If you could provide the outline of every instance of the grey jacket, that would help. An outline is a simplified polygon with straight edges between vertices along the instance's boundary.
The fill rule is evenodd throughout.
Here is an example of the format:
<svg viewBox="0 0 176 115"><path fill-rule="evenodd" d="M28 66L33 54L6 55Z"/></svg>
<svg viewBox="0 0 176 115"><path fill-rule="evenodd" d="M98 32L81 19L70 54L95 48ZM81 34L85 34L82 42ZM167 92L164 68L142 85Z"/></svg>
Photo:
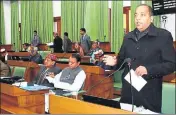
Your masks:
<svg viewBox="0 0 176 115"><path fill-rule="evenodd" d="M84 52L86 55L88 53L91 47L91 43L90 36L89 37L86 33L84 37L82 35L80 38L80 42Z"/></svg>
<svg viewBox="0 0 176 115"><path fill-rule="evenodd" d="M10 67L4 63L0 60L0 77L3 76L9 76L11 74Z"/></svg>
<svg viewBox="0 0 176 115"><path fill-rule="evenodd" d="M48 71L46 67L42 65L40 68L39 72L38 73L35 78L34 77L33 83L41 85L45 84L45 77L48 72L52 72L55 74L53 75L59 74L62 70L55 65L53 65L50 69L49 67Z"/></svg>
<svg viewBox="0 0 176 115"><path fill-rule="evenodd" d="M63 43L63 48L64 52L72 51L72 43L70 39L68 37L64 36Z"/></svg>
<svg viewBox="0 0 176 115"><path fill-rule="evenodd" d="M31 45L37 47L39 45L40 41L39 36L37 35L35 36L34 37L32 41L31 40Z"/></svg>

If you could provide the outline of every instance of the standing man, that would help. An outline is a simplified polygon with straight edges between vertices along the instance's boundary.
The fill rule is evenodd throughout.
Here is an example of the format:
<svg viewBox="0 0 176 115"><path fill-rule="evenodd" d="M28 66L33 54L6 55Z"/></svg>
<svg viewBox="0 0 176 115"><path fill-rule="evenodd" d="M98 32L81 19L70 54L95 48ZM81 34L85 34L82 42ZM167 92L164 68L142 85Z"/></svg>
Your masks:
<svg viewBox="0 0 176 115"><path fill-rule="evenodd" d="M66 32L64 32L63 46L64 53L65 52L72 51L72 43L70 39L68 37L68 33Z"/></svg>
<svg viewBox="0 0 176 115"><path fill-rule="evenodd" d="M50 46L50 48L54 48L54 53L63 53L62 47L63 45L62 38L58 36L58 33L56 32L55 31L54 36L53 46Z"/></svg>
<svg viewBox="0 0 176 115"><path fill-rule="evenodd" d="M37 31L35 29L34 34L34 36L31 42L31 45L35 47L39 47L38 46L40 42L38 34L37 36Z"/></svg>
<svg viewBox="0 0 176 115"><path fill-rule="evenodd" d="M123 61L127 58L131 58L131 69L133 69L138 76L142 76L147 82L147 84L139 91L138 91L133 87L132 86L133 99L134 105L138 106L142 106L146 109L148 109L155 112L161 112L162 90L162 77L173 72L174 72L176 63L175 60L175 56L173 44L173 39L171 33L166 30L155 27L152 22L153 20L152 8L148 5L142 4L143 5L139 5L136 9L135 16L135 23L136 27L133 31L128 33L125 37L119 53L117 60L115 57L107 56L105 57L104 62L108 65L115 65L118 58L118 63L115 67L119 68ZM124 78L129 71L128 66L129 65L125 65L124 68L124 72L122 75L122 95L120 100L121 101L119 102L132 104L132 96L130 88L131 85L127 82Z"/></svg>
<svg viewBox="0 0 176 115"><path fill-rule="evenodd" d="M84 51L85 55L88 53L91 47L91 43L90 36L89 37L86 33L86 29L85 28L81 28L80 30L81 38L80 39L81 45Z"/></svg>

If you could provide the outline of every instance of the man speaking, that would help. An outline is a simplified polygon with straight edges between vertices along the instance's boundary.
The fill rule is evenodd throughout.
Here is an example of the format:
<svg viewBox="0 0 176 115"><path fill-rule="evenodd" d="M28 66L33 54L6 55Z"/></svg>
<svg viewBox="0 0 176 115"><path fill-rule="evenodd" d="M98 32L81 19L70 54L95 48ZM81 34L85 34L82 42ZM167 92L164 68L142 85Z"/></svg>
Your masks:
<svg viewBox="0 0 176 115"><path fill-rule="evenodd" d="M128 65L124 65L124 72L122 75L122 93L121 91L122 96L120 100L121 103L127 103L132 104L132 100L134 105L138 106L142 106L146 109L148 109L155 112L161 112L162 89L162 78L163 76L171 73L174 72L176 63L175 60L175 56L173 44L173 39L171 35L171 33L166 30L155 27L152 22L153 20L152 8L148 5L142 4L143 5L139 5L136 9L135 16L135 23L136 27L133 31L128 33L125 37L118 56L117 58L115 57L107 56L104 58L104 62L108 65L115 66L117 70L119 67L126 58L131 58L131 69L133 69L138 76L142 76L147 82L147 84L139 91L137 91L133 86L132 88L132 94L130 88L131 88L130 82L129 84L124 78L129 71ZM131 97L133 92L133 101ZM118 62L117 64L117 60L118 58Z"/></svg>

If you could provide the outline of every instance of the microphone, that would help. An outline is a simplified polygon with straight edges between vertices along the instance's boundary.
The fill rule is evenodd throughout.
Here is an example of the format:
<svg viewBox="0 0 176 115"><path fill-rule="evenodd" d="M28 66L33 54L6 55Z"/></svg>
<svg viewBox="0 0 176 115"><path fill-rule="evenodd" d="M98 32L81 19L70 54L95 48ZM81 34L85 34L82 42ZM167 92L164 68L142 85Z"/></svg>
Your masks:
<svg viewBox="0 0 176 115"><path fill-rule="evenodd" d="M131 59L128 59L127 61L129 70L130 80L130 87L131 93L132 107L132 113L134 109L134 101L133 94L132 85L131 74L131 70L130 72L131 68Z"/></svg>
<svg viewBox="0 0 176 115"><path fill-rule="evenodd" d="M124 64L127 63L131 62L131 59L130 58L126 58L118 69L103 79L96 84L90 87L86 92L87 93L88 92L96 86L103 82L108 78L114 74L121 69Z"/></svg>

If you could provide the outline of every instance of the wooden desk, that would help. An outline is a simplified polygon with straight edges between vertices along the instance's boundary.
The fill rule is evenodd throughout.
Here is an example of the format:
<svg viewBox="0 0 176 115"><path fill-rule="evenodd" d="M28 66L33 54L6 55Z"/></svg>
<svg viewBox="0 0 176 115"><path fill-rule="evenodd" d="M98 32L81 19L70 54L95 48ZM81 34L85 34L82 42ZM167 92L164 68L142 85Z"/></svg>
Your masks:
<svg viewBox="0 0 176 115"><path fill-rule="evenodd" d="M80 67L84 70L86 74L86 78L84 86L84 90L89 90L89 88L96 84L97 85L88 92L86 93L89 95L91 95L104 98L111 99L113 98L113 92L114 90L113 85L114 81L113 83L113 79L114 78L110 77L105 78L106 74L110 74L108 73L107 73L101 68L97 66L81 65ZM68 67L68 64L59 63L55 64L62 69L65 69L63 68ZM99 82L104 79L107 79L101 83L100 83ZM98 84L96 83L98 83L100 84Z"/></svg>
<svg viewBox="0 0 176 115"><path fill-rule="evenodd" d="M70 57L71 55L72 57L72 53L52 53L58 57L56 58L64 58L69 59ZM81 62L85 62L89 63L90 61L90 56L85 56L81 58Z"/></svg>
<svg viewBox="0 0 176 115"><path fill-rule="evenodd" d="M8 84L0 83L1 88L0 93L1 91L1 110L7 111L6 108L2 107L5 105L7 108L7 105L10 105L14 107L24 108L25 109L35 113L39 113L41 114L45 113L45 95L43 94L48 93L48 90L38 91L26 91L19 88L15 86L10 85Z"/></svg>
<svg viewBox="0 0 176 115"><path fill-rule="evenodd" d="M176 83L176 72L171 74L170 74L163 77L163 81L166 82Z"/></svg>
<svg viewBox="0 0 176 115"><path fill-rule="evenodd" d="M40 69L39 68L39 65L33 62L25 61L19 61L13 60L9 60L7 61L8 65L12 66L25 67L26 67L26 71L25 72L24 78L27 82L31 82L34 78L36 74L36 70Z"/></svg>
<svg viewBox="0 0 176 115"><path fill-rule="evenodd" d="M28 52L8 52L9 57L10 56L13 56L26 57L30 56L30 53Z"/></svg>
<svg viewBox="0 0 176 115"><path fill-rule="evenodd" d="M49 95L49 105L50 113L53 114L134 114L134 113L127 111L119 109L108 107L102 105L94 104L86 102L79 100L77 100L70 98L59 96L53 95Z"/></svg>
<svg viewBox="0 0 176 115"><path fill-rule="evenodd" d="M11 51L12 49L12 44L8 44L4 45L0 45L0 49L5 48L6 51Z"/></svg>
<svg viewBox="0 0 176 115"><path fill-rule="evenodd" d="M39 44L38 48L40 49L38 50L44 51L48 51L49 48L48 48L47 44Z"/></svg>
<svg viewBox="0 0 176 115"><path fill-rule="evenodd" d="M110 42L100 42L99 46L100 46L101 49L105 52L110 52L111 51L111 47Z"/></svg>

